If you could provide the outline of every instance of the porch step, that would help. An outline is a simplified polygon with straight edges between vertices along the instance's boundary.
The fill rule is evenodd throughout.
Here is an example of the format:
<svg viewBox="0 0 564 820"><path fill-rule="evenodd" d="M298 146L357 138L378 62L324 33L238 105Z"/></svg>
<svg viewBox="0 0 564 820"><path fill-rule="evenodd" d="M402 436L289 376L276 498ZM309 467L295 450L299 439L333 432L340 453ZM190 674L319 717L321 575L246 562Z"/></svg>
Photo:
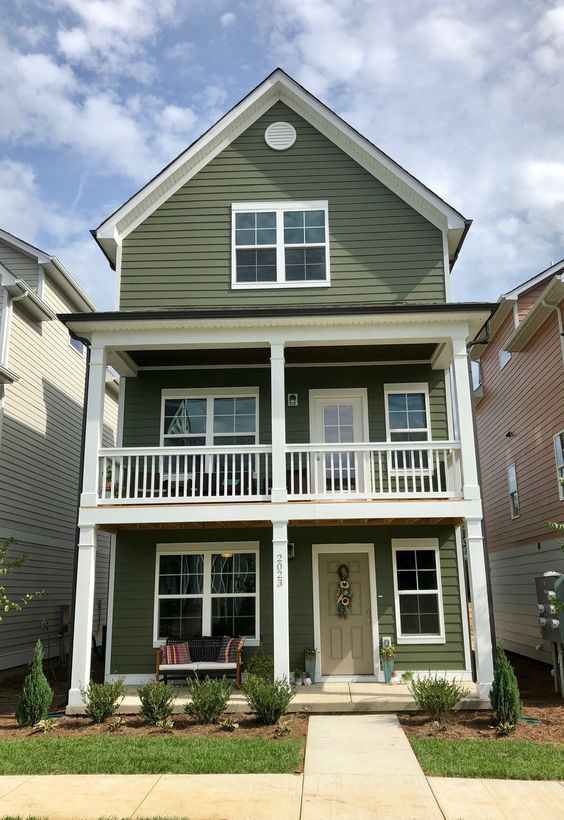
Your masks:
<svg viewBox="0 0 564 820"><path fill-rule="evenodd" d="M361 683L316 684L309 687L297 688L295 696L289 707L289 712L300 712L313 714L394 713L405 711L415 711L415 704L407 686L403 685L387 685L382 683L369 682ZM140 712L140 703L136 687L127 686L124 700L119 710L121 714L135 714ZM486 709L491 707L487 700L481 699L475 684L466 684L470 695L459 705L461 709ZM227 711L233 714L240 714L250 711L242 693L236 690L230 699ZM182 713L190 698L186 687L177 687L177 695L174 709L175 713ZM84 708L80 706L68 706L66 712L69 715L83 714Z"/></svg>

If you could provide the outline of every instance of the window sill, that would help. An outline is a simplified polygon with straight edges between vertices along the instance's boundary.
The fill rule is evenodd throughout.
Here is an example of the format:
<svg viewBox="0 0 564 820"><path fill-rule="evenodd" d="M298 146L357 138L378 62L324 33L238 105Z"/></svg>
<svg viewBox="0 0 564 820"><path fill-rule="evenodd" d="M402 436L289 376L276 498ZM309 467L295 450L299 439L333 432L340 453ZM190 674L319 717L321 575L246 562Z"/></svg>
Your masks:
<svg viewBox="0 0 564 820"><path fill-rule="evenodd" d="M447 639L443 636L431 635L424 635L420 636L397 636L397 645L422 645L445 644Z"/></svg>
<svg viewBox="0 0 564 820"><path fill-rule="evenodd" d="M282 289L305 288L322 288L330 287L330 281L298 281L296 282L272 282L256 283L252 282L246 283L242 283L232 282L232 289L239 289L243 290L250 289L255 289L259 290L266 289Z"/></svg>

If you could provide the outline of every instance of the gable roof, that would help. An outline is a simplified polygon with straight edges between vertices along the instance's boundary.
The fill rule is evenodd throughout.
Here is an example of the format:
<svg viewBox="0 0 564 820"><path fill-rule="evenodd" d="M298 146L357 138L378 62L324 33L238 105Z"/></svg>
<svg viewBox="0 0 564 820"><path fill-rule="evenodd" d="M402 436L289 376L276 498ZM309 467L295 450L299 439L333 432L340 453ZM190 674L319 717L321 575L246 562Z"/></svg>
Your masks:
<svg viewBox="0 0 564 820"><path fill-rule="evenodd" d="M0 227L0 240L21 252L25 255L35 259L48 273L69 299L72 305L80 311L91 312L95 311L95 306L71 275L57 258L5 230Z"/></svg>
<svg viewBox="0 0 564 820"><path fill-rule="evenodd" d="M277 68L218 121L113 213L91 232L111 264L115 269L118 248L123 239L162 204L276 103L281 101L334 143L387 187L437 227L446 232L451 266L455 262L471 222L351 126L281 69Z"/></svg>

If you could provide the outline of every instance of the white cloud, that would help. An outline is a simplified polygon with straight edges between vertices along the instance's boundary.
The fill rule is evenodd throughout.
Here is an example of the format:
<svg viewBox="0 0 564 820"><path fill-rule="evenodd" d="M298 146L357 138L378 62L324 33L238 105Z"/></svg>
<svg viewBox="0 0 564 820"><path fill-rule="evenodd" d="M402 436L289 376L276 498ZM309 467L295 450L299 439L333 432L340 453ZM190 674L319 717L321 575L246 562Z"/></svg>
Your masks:
<svg viewBox="0 0 564 820"><path fill-rule="evenodd" d="M236 22L236 15L232 12L224 12L220 17L220 23L223 28L228 28Z"/></svg>

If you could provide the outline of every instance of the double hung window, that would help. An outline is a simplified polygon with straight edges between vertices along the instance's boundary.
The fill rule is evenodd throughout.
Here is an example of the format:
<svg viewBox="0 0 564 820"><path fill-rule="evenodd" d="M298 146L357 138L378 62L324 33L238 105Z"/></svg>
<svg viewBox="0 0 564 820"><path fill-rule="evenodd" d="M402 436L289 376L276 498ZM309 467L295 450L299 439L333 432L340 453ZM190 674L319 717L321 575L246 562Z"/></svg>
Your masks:
<svg viewBox="0 0 564 820"><path fill-rule="evenodd" d="M559 495L560 500L564 500L564 431L562 431L554 437L554 446L557 478Z"/></svg>
<svg viewBox="0 0 564 820"><path fill-rule="evenodd" d="M515 463L508 465L507 470L508 491L510 500L511 518L517 518L520 514L520 506Z"/></svg>
<svg viewBox="0 0 564 820"><path fill-rule="evenodd" d="M384 386L387 440L391 442L424 442L430 440L431 436L429 417L429 405L428 384L388 384ZM393 471L409 469L429 469L428 453L415 451L411 453L406 445L405 452L391 452L389 467Z"/></svg>
<svg viewBox="0 0 564 820"><path fill-rule="evenodd" d="M396 623L398 643L444 643L444 624L440 572L440 554L438 542L433 539L416 539L404 543L399 539L392 543L394 566L394 576Z"/></svg>
<svg viewBox="0 0 564 820"><path fill-rule="evenodd" d="M319 286L329 284L328 227L328 210L326 201L310 202L258 203L234 203L232 208L232 287Z"/></svg>

